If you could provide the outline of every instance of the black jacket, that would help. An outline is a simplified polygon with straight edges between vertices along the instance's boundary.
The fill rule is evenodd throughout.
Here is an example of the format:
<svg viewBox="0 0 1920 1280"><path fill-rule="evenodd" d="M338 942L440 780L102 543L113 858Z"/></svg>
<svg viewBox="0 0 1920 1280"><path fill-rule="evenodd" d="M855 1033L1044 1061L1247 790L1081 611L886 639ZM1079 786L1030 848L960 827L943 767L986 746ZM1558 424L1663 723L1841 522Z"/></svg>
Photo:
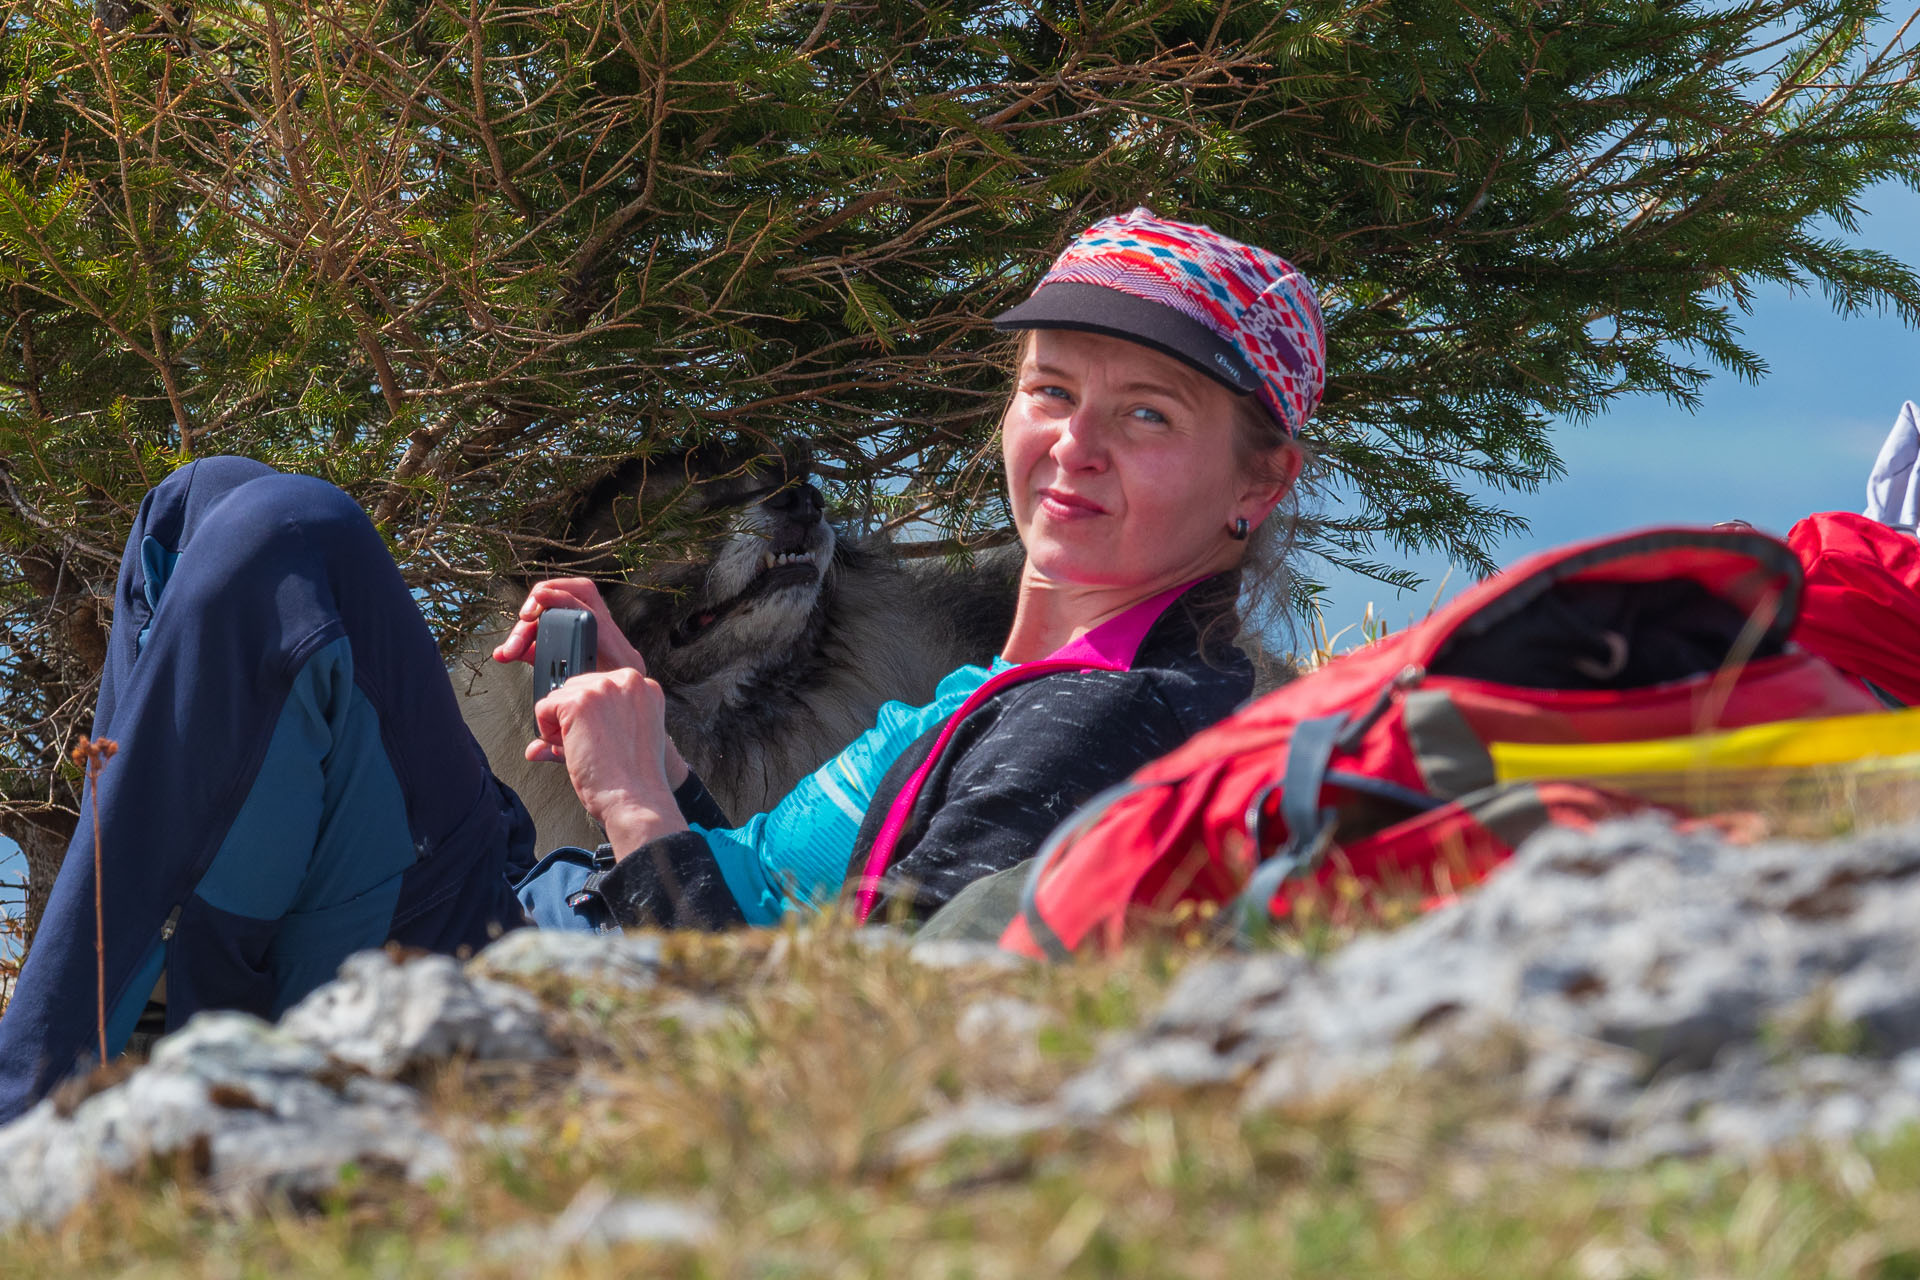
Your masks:
<svg viewBox="0 0 1920 1280"><path fill-rule="evenodd" d="M1254 675L1245 654L1232 644L1237 575L1229 573L1200 584L1170 606L1144 637L1129 671L1065 671L1004 688L960 723L913 804L875 915L886 919L902 907L919 919L931 914L971 882L1031 858L1048 834L1088 799L1232 712L1251 692ZM745 922L703 838L690 830L650 842L597 878L588 888L612 921L625 925L722 928ZM857 877L897 795L931 750L942 726L935 727L907 748L882 779L856 840L848 875ZM733 826L695 777L675 794L686 819L712 828Z"/></svg>

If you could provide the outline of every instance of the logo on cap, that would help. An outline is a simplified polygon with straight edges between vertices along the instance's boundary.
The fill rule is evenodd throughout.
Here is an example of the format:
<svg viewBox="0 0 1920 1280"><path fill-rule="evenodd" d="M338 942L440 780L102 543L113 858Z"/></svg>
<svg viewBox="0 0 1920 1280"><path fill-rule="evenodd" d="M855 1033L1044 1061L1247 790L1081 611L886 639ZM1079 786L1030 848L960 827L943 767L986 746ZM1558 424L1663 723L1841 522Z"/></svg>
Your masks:
<svg viewBox="0 0 1920 1280"><path fill-rule="evenodd" d="M1214 361L1228 378L1237 386L1245 389L1249 384L1247 372L1241 365L1230 359L1224 352L1216 352L1213 357Z"/></svg>

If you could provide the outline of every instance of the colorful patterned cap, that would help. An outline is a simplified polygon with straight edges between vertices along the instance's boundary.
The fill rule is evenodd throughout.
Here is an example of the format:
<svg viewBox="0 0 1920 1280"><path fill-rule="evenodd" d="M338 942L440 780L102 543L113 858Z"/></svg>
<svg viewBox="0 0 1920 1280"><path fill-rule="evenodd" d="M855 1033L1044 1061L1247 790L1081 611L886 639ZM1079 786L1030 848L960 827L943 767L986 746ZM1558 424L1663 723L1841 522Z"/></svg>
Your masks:
<svg viewBox="0 0 1920 1280"><path fill-rule="evenodd" d="M1139 342L1183 361L1241 394L1253 394L1290 435L1297 435L1320 402L1325 382L1325 332L1316 294L1298 270L1279 256L1220 234L1205 226L1162 219L1144 207L1093 224L1059 255L1031 298L994 319L1000 330L1059 328L1095 332Z"/></svg>

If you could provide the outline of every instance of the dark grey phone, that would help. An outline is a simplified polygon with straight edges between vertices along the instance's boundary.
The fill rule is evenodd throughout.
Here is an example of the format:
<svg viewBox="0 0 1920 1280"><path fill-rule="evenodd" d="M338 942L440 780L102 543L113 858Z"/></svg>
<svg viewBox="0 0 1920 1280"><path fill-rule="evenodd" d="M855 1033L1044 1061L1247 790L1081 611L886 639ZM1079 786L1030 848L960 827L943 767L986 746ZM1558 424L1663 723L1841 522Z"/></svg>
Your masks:
<svg viewBox="0 0 1920 1280"><path fill-rule="evenodd" d="M573 675L595 670L597 662L597 623L593 614L584 610L551 608L540 613L534 653L534 701L538 701Z"/></svg>

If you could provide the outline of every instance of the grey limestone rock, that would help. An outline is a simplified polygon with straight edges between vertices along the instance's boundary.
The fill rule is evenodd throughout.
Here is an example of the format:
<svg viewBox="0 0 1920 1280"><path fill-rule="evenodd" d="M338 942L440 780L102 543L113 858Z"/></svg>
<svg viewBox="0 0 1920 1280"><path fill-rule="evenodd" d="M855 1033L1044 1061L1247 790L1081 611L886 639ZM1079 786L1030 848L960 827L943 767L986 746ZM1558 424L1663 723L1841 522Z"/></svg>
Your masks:
<svg viewBox="0 0 1920 1280"><path fill-rule="evenodd" d="M417 1094L405 1087L340 1071L320 1049L244 1013L208 1013L156 1046L153 1059L122 1082L86 1098L69 1110L49 1098L0 1131L0 1230L28 1221L52 1226L91 1195L103 1177L133 1173L153 1160L177 1156L190 1158L217 1190L238 1196L269 1192L310 1195L330 1186L347 1163L393 1169L417 1179L452 1168L452 1150L422 1121Z"/></svg>
<svg viewBox="0 0 1920 1280"><path fill-rule="evenodd" d="M347 958L335 980L317 989L284 1015L280 1028L289 1035L323 1049L332 1059L389 1080L414 1067L460 1055L483 1059L535 1060L553 1056L537 1000L522 989L481 977L471 977L450 956L424 955L402 961L384 951L366 951Z"/></svg>
<svg viewBox="0 0 1920 1280"><path fill-rule="evenodd" d="M350 957L336 980L316 990L274 1026L242 1013L204 1013L156 1045L150 1062L74 1104L48 1099L0 1131L0 1230L27 1221L53 1225L90 1196L102 1178L134 1172L154 1160L187 1157L216 1191L240 1198L269 1193L312 1195L334 1184L345 1165L394 1170L415 1179L452 1170L454 1150L427 1122L420 1094L395 1079L428 1063L458 1054L495 1059L537 1059L553 1055L537 1002L520 988L469 975L447 957L400 958L378 950Z"/></svg>
<svg viewBox="0 0 1920 1280"><path fill-rule="evenodd" d="M1026 966L1026 960L1000 949L995 943L947 938L912 943L907 953L913 962L927 968L943 970L967 968L979 968L993 970L1016 970Z"/></svg>
<svg viewBox="0 0 1920 1280"><path fill-rule="evenodd" d="M1054 1104L1022 1104L994 1098L981 1098L965 1101L902 1129L892 1137L887 1150L893 1163L911 1165L936 1157L954 1143L966 1139L978 1141L1010 1141L1057 1128L1074 1126L1079 1122L1063 1108Z"/></svg>
<svg viewBox="0 0 1920 1280"><path fill-rule="evenodd" d="M719 1226L711 1213L684 1201L655 1198L617 1197L602 1184L589 1181L550 1226L549 1240L558 1247L603 1247L642 1242L697 1246L712 1241Z"/></svg>
<svg viewBox="0 0 1920 1280"><path fill-rule="evenodd" d="M1008 1042L1030 1043L1035 1035L1053 1020L1053 1015L1047 1010L1031 1002L1012 997L1000 996L975 1000L962 1009L955 1023L955 1036L966 1046L987 1048L1004 1047Z"/></svg>
<svg viewBox="0 0 1920 1280"><path fill-rule="evenodd" d="M1363 1086L1386 1070L1422 1070L1499 1034L1524 1050L1514 1088L1535 1118L1577 1135L1584 1156L1611 1161L1699 1151L1754 1152L1789 1141L1883 1134L1920 1116L1920 829L1895 830L1824 844L1774 842L1745 848L1645 819L1539 835L1479 891L1395 933L1363 937L1318 962L1270 953L1216 960L1188 971L1143 1029L1114 1039L1057 1097L1061 1113L1087 1120L1124 1108L1149 1091L1244 1083L1243 1102L1251 1109L1298 1103ZM1853 1047L1848 1054L1814 1053L1821 1027ZM1794 1027L1816 1029L1798 1049Z"/></svg>
<svg viewBox="0 0 1920 1280"><path fill-rule="evenodd" d="M673 1024L683 1031L697 1034L710 1032L726 1027L744 1028L749 1025L740 1009L724 1000L691 993L680 993L658 1002L647 1013L657 1022Z"/></svg>
<svg viewBox="0 0 1920 1280"><path fill-rule="evenodd" d="M659 937L522 928L513 930L484 949L468 964L468 975L500 979L532 979L553 975L580 982L632 990L646 990L656 982L661 962L662 945Z"/></svg>
<svg viewBox="0 0 1920 1280"><path fill-rule="evenodd" d="M626 1245L649 1244L694 1248L709 1244L718 1236L719 1224L710 1212L688 1202L670 1199L616 1196L602 1183L591 1180L578 1191L566 1209L544 1227L519 1227L498 1233L487 1242L486 1252L499 1260L548 1264L569 1250L596 1252Z"/></svg>

